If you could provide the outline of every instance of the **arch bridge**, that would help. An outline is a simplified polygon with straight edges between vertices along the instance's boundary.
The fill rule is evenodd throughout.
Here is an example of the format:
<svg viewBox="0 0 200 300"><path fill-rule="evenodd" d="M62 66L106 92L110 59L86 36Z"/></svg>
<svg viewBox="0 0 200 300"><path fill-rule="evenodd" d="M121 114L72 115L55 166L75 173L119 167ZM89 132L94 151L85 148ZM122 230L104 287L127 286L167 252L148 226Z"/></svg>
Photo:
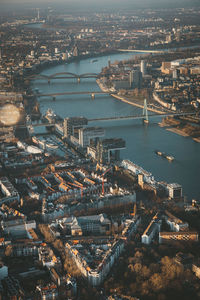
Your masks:
<svg viewBox="0 0 200 300"><path fill-rule="evenodd" d="M87 73L79 74L68 72L58 72L60 73L55 73L48 76L49 75L39 74L29 76L29 79L35 79L48 80L46 81L50 82L50 80L59 79L74 79L72 78L79 80L85 78L99 78L99 74L95 73Z"/></svg>

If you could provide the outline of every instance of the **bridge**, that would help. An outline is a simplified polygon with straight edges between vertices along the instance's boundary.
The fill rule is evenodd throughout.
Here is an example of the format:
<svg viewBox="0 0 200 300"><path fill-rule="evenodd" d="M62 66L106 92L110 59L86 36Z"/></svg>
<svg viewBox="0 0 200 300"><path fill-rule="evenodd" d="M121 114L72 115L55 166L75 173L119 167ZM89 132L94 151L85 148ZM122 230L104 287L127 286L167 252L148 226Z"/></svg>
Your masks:
<svg viewBox="0 0 200 300"><path fill-rule="evenodd" d="M32 75L27 78L31 80L34 79L47 80L49 84L51 80L70 79L77 79L79 83L80 79L89 78L99 78L99 74L95 73L91 73L77 74L69 72L61 72L59 73L55 73L50 75L38 74Z"/></svg>
<svg viewBox="0 0 200 300"><path fill-rule="evenodd" d="M155 113L151 114L146 115L146 111L144 110L142 114L135 115L121 116L111 116L107 117L93 118L88 119L87 118L88 122L115 121L132 120L138 119L145 120L148 122L148 119L151 117L166 117L173 116L171 117L178 116L183 116L192 115L196 115L196 113L192 112L186 112L170 113L165 113L159 114ZM62 122L43 123L45 122L41 123L32 124L26 125L29 126L38 127L43 126L47 126L51 127L55 125L56 124L61 124L64 122L60 121ZM24 125L18 125L18 127L20 127L24 128L26 126Z"/></svg>
<svg viewBox="0 0 200 300"><path fill-rule="evenodd" d="M157 54L165 52L166 51L160 50L144 50L130 49L119 49L116 51L123 52L130 52L145 53L156 53L154 54L158 53Z"/></svg>
<svg viewBox="0 0 200 300"><path fill-rule="evenodd" d="M54 98L51 100L55 101L57 96L78 95L91 95L91 98L94 99L95 97L95 95L110 94L115 94L112 92L108 93L110 92L98 91L80 91L76 92L62 92L52 93L42 94L38 93L29 95L27 95L27 97L31 97L36 96L39 98L44 97L50 97Z"/></svg>
<svg viewBox="0 0 200 300"><path fill-rule="evenodd" d="M36 96L39 97L53 97L65 95L81 95L84 94L82 95L86 94L84 95L90 94L88 95L93 94L109 94L108 92L100 91L81 91L77 92L63 92L51 93L43 94L37 93ZM28 96L32 96L34 95L30 95Z"/></svg>
<svg viewBox="0 0 200 300"><path fill-rule="evenodd" d="M196 115L196 113L189 113L191 112L185 113L172 113L156 114L156 113L148 115L148 118L146 116L146 112L142 112L144 113L139 115L120 116L106 117L98 118L88 119L88 122L99 121L115 121L126 120L141 119L145 120L144 119L148 121L149 116L150 117L160 117L177 116L183 116L192 115Z"/></svg>

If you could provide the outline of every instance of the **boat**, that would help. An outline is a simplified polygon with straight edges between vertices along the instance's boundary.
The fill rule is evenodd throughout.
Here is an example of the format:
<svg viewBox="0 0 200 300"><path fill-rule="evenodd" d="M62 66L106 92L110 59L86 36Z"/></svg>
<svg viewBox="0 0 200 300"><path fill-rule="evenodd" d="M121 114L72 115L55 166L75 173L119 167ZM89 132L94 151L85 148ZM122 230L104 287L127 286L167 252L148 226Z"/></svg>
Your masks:
<svg viewBox="0 0 200 300"><path fill-rule="evenodd" d="M174 157L170 155L166 155L166 157L169 161L173 161L175 158Z"/></svg>
<svg viewBox="0 0 200 300"><path fill-rule="evenodd" d="M92 63L99 61L97 60L99 59L96 59L92 60Z"/></svg>
<svg viewBox="0 0 200 300"><path fill-rule="evenodd" d="M49 123L53 123L55 121L56 115L53 110L49 108L46 112L46 115L45 113L44 117Z"/></svg>
<svg viewBox="0 0 200 300"><path fill-rule="evenodd" d="M175 158L171 155L169 155L164 152L158 151L160 150L155 150L154 152L158 155L163 157L170 161L173 161Z"/></svg>
<svg viewBox="0 0 200 300"><path fill-rule="evenodd" d="M53 111L53 110L49 108L46 112L44 116L43 117L44 120L51 124L57 122L55 121L60 121L63 119L58 115Z"/></svg>
<svg viewBox="0 0 200 300"><path fill-rule="evenodd" d="M155 153L160 156L164 155L163 154L161 151L157 150L155 150Z"/></svg>

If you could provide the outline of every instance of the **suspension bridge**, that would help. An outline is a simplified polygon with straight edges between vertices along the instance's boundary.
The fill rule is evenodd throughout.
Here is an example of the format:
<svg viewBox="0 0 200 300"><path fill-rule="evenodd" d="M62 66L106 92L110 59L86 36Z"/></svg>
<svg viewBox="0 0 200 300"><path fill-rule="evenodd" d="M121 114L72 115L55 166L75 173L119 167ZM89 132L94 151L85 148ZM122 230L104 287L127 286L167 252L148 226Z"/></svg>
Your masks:
<svg viewBox="0 0 200 300"><path fill-rule="evenodd" d="M138 109L136 106L135 110L136 114L128 115L124 115L126 116L120 115L102 117L88 118L87 119L88 122L100 122L111 121L115 121L132 120L139 119L143 120L144 123L148 124L150 118L163 117L167 117L172 116L170 117L187 116L193 116L197 114L194 112L163 112L159 114L152 111L149 113L146 99L145 98L142 113L141 112L141 108L139 113L137 113ZM26 125L27 126L32 126L36 127L43 126L54 126L57 124L61 124L64 122L62 121L56 122L52 120L51 124L47 122L36 123L34 124L30 123ZM20 127L24 127L25 125L17 125ZM196 120L198 119L194 117Z"/></svg>

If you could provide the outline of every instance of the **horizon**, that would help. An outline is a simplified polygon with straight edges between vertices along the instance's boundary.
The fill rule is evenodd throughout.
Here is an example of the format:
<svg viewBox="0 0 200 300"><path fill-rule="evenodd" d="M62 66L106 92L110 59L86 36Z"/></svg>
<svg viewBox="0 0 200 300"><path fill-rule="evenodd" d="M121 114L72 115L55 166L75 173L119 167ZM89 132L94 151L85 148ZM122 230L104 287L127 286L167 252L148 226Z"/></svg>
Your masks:
<svg viewBox="0 0 200 300"><path fill-rule="evenodd" d="M122 2L119 0L103 0L99 3L98 1L94 0L88 0L84 1L78 0L66 0L68 1L58 0L56 3L52 0L43 0L41 1L37 0L33 2L32 0L1 0L0 7L1 11L6 11L15 10L17 11L23 9L23 10L30 9L36 7L43 9L50 5L53 8L59 10L65 9L69 10L76 10L84 11L84 9L95 10L101 10L108 9L114 11L119 9L122 10L130 9L134 10L139 9L162 9L179 8L200 7L200 3L199 0L177 0L176 2L172 0L140 0L142 1L134 0L125 0Z"/></svg>

